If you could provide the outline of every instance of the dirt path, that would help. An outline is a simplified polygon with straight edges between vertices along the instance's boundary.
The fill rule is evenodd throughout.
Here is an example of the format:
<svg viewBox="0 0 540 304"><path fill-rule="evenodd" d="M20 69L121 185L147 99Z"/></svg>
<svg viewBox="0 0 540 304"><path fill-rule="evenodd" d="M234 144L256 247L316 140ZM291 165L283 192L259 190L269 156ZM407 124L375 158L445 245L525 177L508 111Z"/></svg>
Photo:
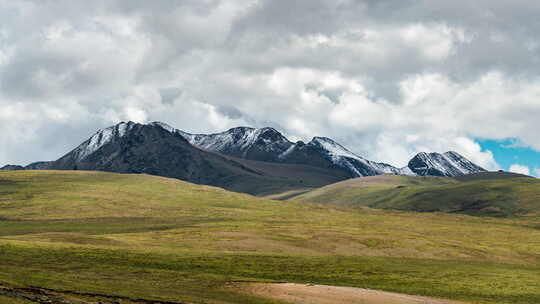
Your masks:
<svg viewBox="0 0 540 304"><path fill-rule="evenodd" d="M320 285L312 285L285 283L283 284L272 284L254 283L246 285L244 288L247 292L254 295L283 301L296 304L464 304L466 303L437 299L386 292L357 288Z"/></svg>

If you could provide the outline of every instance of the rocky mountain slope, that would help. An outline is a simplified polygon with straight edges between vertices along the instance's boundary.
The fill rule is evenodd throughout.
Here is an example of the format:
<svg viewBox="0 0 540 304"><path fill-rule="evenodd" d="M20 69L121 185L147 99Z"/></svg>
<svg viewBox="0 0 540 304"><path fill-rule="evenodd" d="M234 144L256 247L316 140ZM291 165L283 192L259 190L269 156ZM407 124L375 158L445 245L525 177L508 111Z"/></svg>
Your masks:
<svg viewBox="0 0 540 304"><path fill-rule="evenodd" d="M159 127L128 122L119 124L99 131L72 151L51 164L50 169L73 170L92 170L128 173L144 173L178 178L192 181L198 183L205 183L212 184L214 180L233 172L245 170L240 164L233 163L222 157L199 150L188 143L183 137Z"/></svg>
<svg viewBox="0 0 540 304"><path fill-rule="evenodd" d="M442 154L436 153L419 153L407 164L411 171L420 176L442 176L455 177L480 172L484 172L486 170L473 163L456 152L451 151Z"/></svg>
<svg viewBox="0 0 540 304"><path fill-rule="evenodd" d="M0 168L0 171L11 171L24 170L24 167L19 165L13 165L9 164Z"/></svg>
<svg viewBox="0 0 540 304"><path fill-rule="evenodd" d="M28 170L43 170L48 169L53 162L51 161L39 161L30 164L26 166L14 165L6 165L0 168L0 171L7 171Z"/></svg>

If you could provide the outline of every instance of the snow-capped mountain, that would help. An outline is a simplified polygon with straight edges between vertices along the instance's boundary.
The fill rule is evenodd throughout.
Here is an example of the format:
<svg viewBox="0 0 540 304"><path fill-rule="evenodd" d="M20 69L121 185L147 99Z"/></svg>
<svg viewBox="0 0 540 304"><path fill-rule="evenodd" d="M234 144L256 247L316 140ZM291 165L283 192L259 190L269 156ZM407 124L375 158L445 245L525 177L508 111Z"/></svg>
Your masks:
<svg viewBox="0 0 540 304"><path fill-rule="evenodd" d="M450 151L445 153L418 153L408 164L408 168L417 175L424 176L428 175L454 177L474 173L485 172L486 170L473 163L456 152Z"/></svg>
<svg viewBox="0 0 540 304"><path fill-rule="evenodd" d="M338 143L329 138L323 137L315 137L307 144L313 146L319 149L321 154L335 165L349 171L353 177L371 176L385 174L400 174L401 170L388 164L370 161L353 153Z"/></svg>
<svg viewBox="0 0 540 304"><path fill-rule="evenodd" d="M70 152L51 164L47 169L60 170L91 170L124 173L142 173L175 178L195 183L221 187L233 191L254 194L265 194L276 189L316 188L349 178L346 173L335 169L297 165L293 166L270 162L255 162L216 153L191 145L180 131L166 124L157 122L146 124L141 124L130 122L123 122L116 125L100 130ZM250 147L244 155L251 155L258 148L262 151L273 151L266 146L277 146L270 143L283 141L271 128L256 130L246 129L246 135L240 136L241 142ZM234 149L234 144L228 146ZM238 150L228 150L234 152Z"/></svg>
<svg viewBox="0 0 540 304"><path fill-rule="evenodd" d="M174 130L183 136L193 145L202 149L235 157L251 160L280 163L309 165L317 167L337 169L345 171L351 177L358 177L385 174L398 174L401 170L387 164L378 163L367 160L351 152L330 138L316 137L308 143L301 142L293 143L275 129L268 127L258 129L245 127L237 127L224 132L213 134L191 134L178 130Z"/></svg>
<svg viewBox="0 0 540 304"><path fill-rule="evenodd" d="M141 173L176 178L196 183L226 187L231 185L234 179L257 179L258 173L253 170L220 155L202 150L193 146L173 128L163 124L140 124L132 122L123 122L116 125L100 130L70 152L51 164L50 169L67 170L92 170L125 173Z"/></svg>
<svg viewBox="0 0 540 304"><path fill-rule="evenodd" d="M202 149L244 159L265 161L274 162L278 162L281 155L289 149L293 144L278 131L268 127L259 129L244 127L237 127L221 133L211 134L207 135L203 134L191 134L178 130L177 131L193 145Z"/></svg>
<svg viewBox="0 0 540 304"><path fill-rule="evenodd" d="M243 127L234 128L221 133L211 134L191 134L166 126L170 131L179 133L193 145L206 150L244 159L273 162L303 164L326 168L337 168L345 171L352 177L359 177L386 174L413 175L429 175L454 177L471 173L486 171L455 152L447 152L443 154L435 153L420 153L411 160L406 168L398 168L388 164L370 161L352 152L340 144L329 138L323 137L315 137L308 143L301 142L294 143L290 141L278 131L272 128L264 128L258 129Z"/></svg>
<svg viewBox="0 0 540 304"><path fill-rule="evenodd" d="M365 159L351 152L336 142L328 138L316 137L307 144L301 142L293 143L275 129L267 127L258 129L243 127L237 127L221 133L211 134L192 134L171 128L171 132L178 132L193 145L206 150L244 159L273 162L303 164L329 168L332 167L347 171L351 177L358 177L385 174L399 174L401 170L387 164L373 162Z"/></svg>
<svg viewBox="0 0 540 304"><path fill-rule="evenodd" d="M87 140L84 142L73 151L71 152L76 160L80 161L95 152L103 146L109 143L114 142L121 138L125 136L127 132L137 125L136 123L132 122L122 122L118 124L104 129L99 130Z"/></svg>
<svg viewBox="0 0 540 304"><path fill-rule="evenodd" d="M267 127L258 129L246 127L233 128L224 132L212 134L191 134L177 129L161 122L152 122L145 126L158 127L175 135L179 135L194 146L207 151L244 159L278 163L301 164L324 168L332 168L345 171L352 177L359 177L385 174L446 176L453 177L473 173L486 171L455 152L437 153L420 153L411 160L406 168L398 168L388 164L370 161L352 152L340 144L329 138L323 137L314 137L309 143L299 142L293 143L275 129ZM122 122L116 125L100 130L71 152L71 157L80 162L97 151L106 144L118 142L128 134L133 128L143 126L132 122Z"/></svg>

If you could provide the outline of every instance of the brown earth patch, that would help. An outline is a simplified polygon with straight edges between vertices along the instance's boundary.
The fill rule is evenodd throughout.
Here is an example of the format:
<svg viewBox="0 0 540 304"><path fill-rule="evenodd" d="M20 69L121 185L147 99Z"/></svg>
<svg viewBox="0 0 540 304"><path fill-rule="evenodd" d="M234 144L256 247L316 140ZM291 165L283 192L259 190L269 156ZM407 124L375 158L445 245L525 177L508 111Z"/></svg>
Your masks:
<svg viewBox="0 0 540 304"><path fill-rule="evenodd" d="M296 304L464 304L466 303L447 300L416 296L387 292L358 288L321 285L299 284L286 283L278 284L252 283L241 286L242 290L253 295Z"/></svg>

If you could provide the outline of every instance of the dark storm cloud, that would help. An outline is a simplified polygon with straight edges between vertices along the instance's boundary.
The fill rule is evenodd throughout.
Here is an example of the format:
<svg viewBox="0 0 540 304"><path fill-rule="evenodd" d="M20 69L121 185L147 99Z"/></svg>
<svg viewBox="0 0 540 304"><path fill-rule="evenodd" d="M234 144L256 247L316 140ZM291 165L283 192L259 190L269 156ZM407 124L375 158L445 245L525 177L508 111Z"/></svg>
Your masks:
<svg viewBox="0 0 540 304"><path fill-rule="evenodd" d="M327 98L332 102L336 104L338 104L340 98L343 93L343 90L338 88L334 89L322 89L320 88L320 84L314 83L309 83L305 85L306 92L307 91L311 91L316 92L319 96L323 96Z"/></svg>
<svg viewBox="0 0 540 304"><path fill-rule="evenodd" d="M159 91L161 98L162 103L171 105L170 104L174 103L174 100L180 96L181 96L182 92L182 90L178 88L172 87L168 88L160 88Z"/></svg>
<svg viewBox="0 0 540 304"><path fill-rule="evenodd" d="M242 112L233 106L225 105L223 105L218 107L218 111L225 116L231 119L238 119L243 117L244 115Z"/></svg>
<svg viewBox="0 0 540 304"><path fill-rule="evenodd" d="M250 12L235 22L233 29L233 35L237 35L254 30L261 33L266 33L272 36L277 35L302 35L318 33L327 34L331 34L349 25L353 24L355 19L364 15L366 4L361 1L350 1L301 0L297 1L261 1L256 4Z"/></svg>

